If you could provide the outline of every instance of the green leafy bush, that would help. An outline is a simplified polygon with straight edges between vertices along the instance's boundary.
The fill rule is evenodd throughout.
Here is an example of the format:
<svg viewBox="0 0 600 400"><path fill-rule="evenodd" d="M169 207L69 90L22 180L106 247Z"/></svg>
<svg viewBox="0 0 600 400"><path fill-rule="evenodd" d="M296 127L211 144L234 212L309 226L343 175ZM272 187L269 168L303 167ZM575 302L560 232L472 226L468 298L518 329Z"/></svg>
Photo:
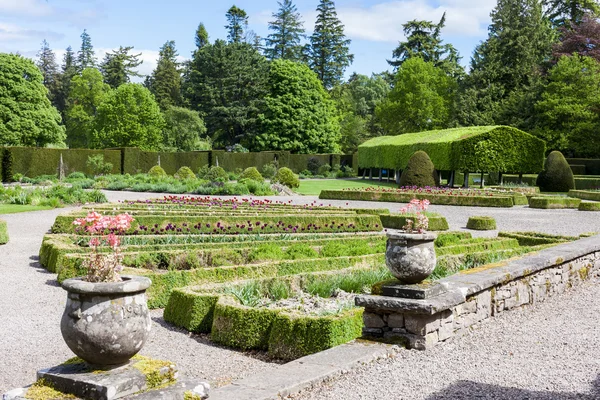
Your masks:
<svg viewBox="0 0 600 400"><path fill-rule="evenodd" d="M402 172L400 180L400 186L433 187L439 186L439 178L434 166L429 157L424 151L417 151L410 158L406 167Z"/></svg>
<svg viewBox="0 0 600 400"><path fill-rule="evenodd" d="M600 211L600 202L583 202L579 204L578 210L581 211Z"/></svg>
<svg viewBox="0 0 600 400"><path fill-rule="evenodd" d="M298 176L294 174L292 170L286 167L278 169L277 173L273 179L273 182L282 184L290 188L295 188L299 187L300 183Z"/></svg>
<svg viewBox="0 0 600 400"><path fill-rule="evenodd" d="M197 177L196 176L192 170L188 167L187 166L183 166L178 170L174 176L178 179L184 180L189 179L194 179Z"/></svg>
<svg viewBox="0 0 600 400"><path fill-rule="evenodd" d="M468 229L477 230L492 230L496 229L496 222L494 218L486 216L473 216L468 218L467 227Z"/></svg>
<svg viewBox="0 0 600 400"><path fill-rule="evenodd" d="M271 179L276 175L278 168L278 163L277 161L273 161L264 165L262 169L262 176L267 179Z"/></svg>
<svg viewBox="0 0 600 400"><path fill-rule="evenodd" d="M92 171L93 175L102 175L109 174L113 168L113 164L109 162L104 162L104 155L100 154L96 154L98 155L88 156L86 164L87 168Z"/></svg>
<svg viewBox="0 0 600 400"><path fill-rule="evenodd" d="M259 182L263 182L264 180L263 176L260 173L255 167L251 167L247 168L240 174L239 179L246 179L255 181Z"/></svg>
<svg viewBox="0 0 600 400"><path fill-rule="evenodd" d="M311 175L315 175L319 174L319 170L322 165L319 159L315 157L312 157L308 159L307 164L307 168L305 168L313 174Z"/></svg>
<svg viewBox="0 0 600 400"><path fill-rule="evenodd" d="M86 175L84 173L80 172L73 172L67 176L67 179L74 180L82 179L86 179Z"/></svg>
<svg viewBox="0 0 600 400"><path fill-rule="evenodd" d="M222 167L216 166L211 167L206 169L201 168L199 174L199 178L207 180L211 182L225 182L229 180L228 174Z"/></svg>
<svg viewBox="0 0 600 400"><path fill-rule="evenodd" d="M148 171L148 175L149 175L152 177L157 178L166 177L167 175L163 168L161 166L157 165L155 165Z"/></svg>
<svg viewBox="0 0 600 400"><path fill-rule="evenodd" d="M12 152L7 149L3 149L0 153L1 157L1 170L2 174L1 178L2 182L8 183L13 181L13 166L14 160Z"/></svg>
<svg viewBox="0 0 600 400"><path fill-rule="evenodd" d="M0 245L8 243L9 239L8 230L6 221L2 220L0 220Z"/></svg>
<svg viewBox="0 0 600 400"><path fill-rule="evenodd" d="M561 152L557 151L552 151L547 158L543 171L537 177L536 185L539 186L541 191L556 192L567 192L572 189L575 189L575 183L572 171L569 165Z"/></svg>

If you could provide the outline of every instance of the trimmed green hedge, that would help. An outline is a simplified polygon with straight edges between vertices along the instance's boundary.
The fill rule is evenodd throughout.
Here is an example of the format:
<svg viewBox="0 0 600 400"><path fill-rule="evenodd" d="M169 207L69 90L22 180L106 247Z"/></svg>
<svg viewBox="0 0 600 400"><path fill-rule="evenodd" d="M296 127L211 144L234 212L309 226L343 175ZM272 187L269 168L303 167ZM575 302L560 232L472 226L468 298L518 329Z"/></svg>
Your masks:
<svg viewBox="0 0 600 400"><path fill-rule="evenodd" d="M584 165L580 165L570 164L570 167L572 171L573 175L585 175L586 173L586 166Z"/></svg>
<svg viewBox="0 0 600 400"><path fill-rule="evenodd" d="M594 191L574 190L570 190L568 194L571 197L578 198L583 200L600 201L600 191Z"/></svg>
<svg viewBox="0 0 600 400"><path fill-rule="evenodd" d="M550 209L579 208L578 207L581 202L581 199L576 198L560 197L554 197L549 196L545 197L531 197L529 200L529 208Z"/></svg>
<svg viewBox="0 0 600 400"><path fill-rule="evenodd" d="M574 178L575 182L575 188L579 190L592 189L600 189L600 177L583 177L579 176Z"/></svg>
<svg viewBox="0 0 600 400"><path fill-rule="evenodd" d="M230 173L238 169L245 169L251 167L255 167L260 171L262 170L263 166L277 159L280 167L283 167L282 161L285 161L286 156L282 156L281 152L267 152L245 153L235 153L222 150L212 150L212 156L211 165L217 165L217 159L218 161L218 165Z"/></svg>
<svg viewBox="0 0 600 400"><path fill-rule="evenodd" d="M8 229L6 221L2 220L0 220L0 245L2 245L8 243L9 239Z"/></svg>
<svg viewBox="0 0 600 400"><path fill-rule="evenodd" d="M600 211L600 202L581 202L579 205L578 210L581 211Z"/></svg>
<svg viewBox="0 0 600 400"><path fill-rule="evenodd" d="M406 203L415 198L420 199L428 199L432 204L439 205L473 206L490 207L513 207L514 203L513 196L455 196L418 193L380 192L370 191L332 190L322 190L319 196L320 199L372 201L391 202L397 202Z"/></svg>
<svg viewBox="0 0 600 400"><path fill-rule="evenodd" d="M509 238L494 238L492 239L475 239L459 242L458 244L441 247L436 247L435 251L437 256L462 254L469 253L493 250L498 250L513 249L519 246L519 242L515 239Z"/></svg>
<svg viewBox="0 0 600 400"><path fill-rule="evenodd" d="M383 228L394 229L402 229L406 224L406 219L413 219L414 221L415 216L396 214L390 215L381 215L380 217L382 224ZM429 225L428 231L445 231L449 229L449 226L446 218L440 215L428 215Z"/></svg>
<svg viewBox="0 0 600 400"><path fill-rule="evenodd" d="M503 126L479 126L405 134L397 136L384 136L371 139L359 146L358 151L359 167L366 168L404 169L411 155L418 150L427 152L437 170L450 170L476 172L522 172L535 173L542 170L545 152L545 143L533 136L514 128Z"/></svg>
<svg viewBox="0 0 600 400"><path fill-rule="evenodd" d="M330 165L332 168L331 161L331 154L289 154L289 164L287 165L293 172L298 173L308 169L308 161L313 158L317 160L322 165ZM280 163L280 167L285 166Z"/></svg>
<svg viewBox="0 0 600 400"><path fill-rule="evenodd" d="M590 175L600 175L600 159L595 159L573 158L566 158L567 162L571 165L581 165L585 167L585 174ZM575 175L579 175L579 173L574 173Z"/></svg>
<svg viewBox="0 0 600 400"><path fill-rule="evenodd" d="M496 222L494 218L486 216L471 216L468 220L466 227L473 230L496 230Z"/></svg>
<svg viewBox="0 0 600 400"><path fill-rule="evenodd" d="M566 236L556 235L534 232L504 232L502 231L498 233L498 237L512 238L517 240L520 246L533 246L562 243L579 239L579 237Z"/></svg>

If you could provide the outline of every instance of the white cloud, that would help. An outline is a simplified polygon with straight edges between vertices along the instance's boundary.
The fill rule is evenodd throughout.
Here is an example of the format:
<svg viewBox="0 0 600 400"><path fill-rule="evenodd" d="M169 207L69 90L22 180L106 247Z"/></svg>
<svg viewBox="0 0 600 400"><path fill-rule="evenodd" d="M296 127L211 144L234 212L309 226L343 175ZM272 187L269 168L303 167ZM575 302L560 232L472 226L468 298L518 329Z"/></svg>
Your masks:
<svg viewBox="0 0 600 400"><path fill-rule="evenodd" d="M0 14L5 15L21 15L39 17L47 16L53 13L53 8L47 2L40 0L0 0Z"/></svg>
<svg viewBox="0 0 600 400"><path fill-rule="evenodd" d="M447 35L470 37L476 37L485 35L489 19L489 15L496 4L496 0L440 0L436 6L432 6L428 0L398 0L382 2L369 7L348 6L337 7L338 16L345 26L345 33L350 38L370 41L395 43L405 38L401 25L410 20L429 20L435 22L439 21L443 13L446 12L446 23L443 33ZM307 31L312 31L316 17L316 11L311 10L302 12ZM271 11L265 11L253 16L251 20L266 25L270 19Z"/></svg>
<svg viewBox="0 0 600 400"><path fill-rule="evenodd" d="M56 32L45 30L40 30L24 28L14 24L8 24L0 22L0 42L11 42L35 40L39 40L40 42L44 39L51 41L52 40L59 40L65 36Z"/></svg>

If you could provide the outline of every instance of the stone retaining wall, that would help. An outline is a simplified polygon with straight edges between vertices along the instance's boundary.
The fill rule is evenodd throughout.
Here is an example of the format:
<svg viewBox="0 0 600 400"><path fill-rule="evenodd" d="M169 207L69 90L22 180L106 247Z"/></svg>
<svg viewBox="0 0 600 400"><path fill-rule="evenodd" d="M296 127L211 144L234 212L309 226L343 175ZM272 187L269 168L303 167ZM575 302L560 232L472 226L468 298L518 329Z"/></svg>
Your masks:
<svg viewBox="0 0 600 400"><path fill-rule="evenodd" d="M365 307L363 335L368 338L401 343L410 348L424 350L453 336L461 334L476 323L517 307L535 303L579 285L590 277L600 275L600 235L556 246L527 256L521 259L494 264L456 274L438 281L447 288L447 292L425 300L417 300L368 295L356 297L356 305Z"/></svg>

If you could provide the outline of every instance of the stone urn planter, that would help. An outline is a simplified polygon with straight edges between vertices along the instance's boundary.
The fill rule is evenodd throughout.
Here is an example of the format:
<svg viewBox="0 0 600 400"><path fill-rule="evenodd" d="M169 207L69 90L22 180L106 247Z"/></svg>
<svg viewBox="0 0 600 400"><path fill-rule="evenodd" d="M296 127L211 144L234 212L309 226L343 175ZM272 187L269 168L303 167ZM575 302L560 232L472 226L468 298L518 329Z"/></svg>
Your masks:
<svg viewBox="0 0 600 400"><path fill-rule="evenodd" d="M386 257L386 264L392 274L400 281L405 284L414 284L419 283L426 279L434 271L436 264L436 258L434 246L434 241L438 235L431 233L407 233L402 231L390 230L387 234Z"/></svg>
<svg viewBox="0 0 600 400"><path fill-rule="evenodd" d="M70 349L79 357L91 364L108 366L124 364L142 348L148 337L151 327L151 321L147 305L146 289L151 285L151 280L145 277L133 276L122 276L122 282L90 283L81 278L66 279L61 285L68 293L66 307L61 320L61 331L64 339Z"/></svg>

